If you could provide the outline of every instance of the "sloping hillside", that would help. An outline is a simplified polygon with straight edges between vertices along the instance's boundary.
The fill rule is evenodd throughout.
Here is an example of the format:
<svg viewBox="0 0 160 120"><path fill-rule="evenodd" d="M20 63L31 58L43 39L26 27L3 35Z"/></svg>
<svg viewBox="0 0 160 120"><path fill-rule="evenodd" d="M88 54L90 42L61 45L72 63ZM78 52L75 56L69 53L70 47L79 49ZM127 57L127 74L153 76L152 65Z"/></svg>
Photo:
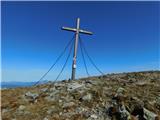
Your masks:
<svg viewBox="0 0 160 120"><path fill-rule="evenodd" d="M32 87L21 88L9 89L1 90L2 100L1 108L2 112L2 120L105 120L116 119L123 120L128 119L141 120L146 119L151 120L158 119L160 115L160 71L149 71L145 72L124 73L118 74L109 74L102 77L95 77L85 78L73 81L65 81L57 82L51 85L50 83Z"/></svg>

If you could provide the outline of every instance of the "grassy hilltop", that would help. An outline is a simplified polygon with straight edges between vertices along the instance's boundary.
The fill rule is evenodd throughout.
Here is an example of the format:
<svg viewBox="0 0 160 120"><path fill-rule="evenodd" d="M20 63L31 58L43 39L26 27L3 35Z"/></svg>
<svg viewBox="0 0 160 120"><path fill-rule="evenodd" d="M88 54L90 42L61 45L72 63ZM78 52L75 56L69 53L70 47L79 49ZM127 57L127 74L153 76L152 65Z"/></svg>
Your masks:
<svg viewBox="0 0 160 120"><path fill-rule="evenodd" d="M144 112L144 118L148 117L148 120L158 119L160 116L160 71L147 71L145 72L133 72L129 73L109 74L102 77L97 77L83 78L78 80L70 81L63 81L52 84L49 83L36 86L20 88L8 89L1 90L1 104L2 120L100 120L121 119L121 118L117 118L116 109L111 109L117 105L121 105L125 106L125 110L124 114L127 115L127 119L132 119L136 120L141 119L136 113L143 108ZM122 113L119 115L122 117Z"/></svg>

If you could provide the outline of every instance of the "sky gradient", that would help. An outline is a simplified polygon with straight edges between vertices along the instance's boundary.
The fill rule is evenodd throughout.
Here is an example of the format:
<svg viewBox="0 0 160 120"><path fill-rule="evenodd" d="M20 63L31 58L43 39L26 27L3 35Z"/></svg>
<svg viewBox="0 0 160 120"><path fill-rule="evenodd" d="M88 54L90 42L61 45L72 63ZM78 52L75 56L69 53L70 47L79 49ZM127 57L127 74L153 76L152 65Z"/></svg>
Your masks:
<svg viewBox="0 0 160 120"><path fill-rule="evenodd" d="M68 41L72 38L73 34L72 32L64 31L61 30L61 26L76 27L76 18L78 17L81 19L80 28L94 32L93 36L86 35L80 35L85 44L90 55L99 68L105 73L120 72L155 70L159 69L159 57L160 23L159 25L160 17L160 7L159 9L160 2L83 2L57 2L53 1L51 2L2 2L1 11L2 9L2 81L37 81L49 68L61 52ZM86 75L80 51L78 48L77 73L77 77L85 77ZM66 56L66 54L57 65L46 77L47 80L54 80L61 68ZM61 79L69 78L71 74L72 54L66 67L64 72L60 78ZM97 75L99 74L87 60L88 69L91 75Z"/></svg>

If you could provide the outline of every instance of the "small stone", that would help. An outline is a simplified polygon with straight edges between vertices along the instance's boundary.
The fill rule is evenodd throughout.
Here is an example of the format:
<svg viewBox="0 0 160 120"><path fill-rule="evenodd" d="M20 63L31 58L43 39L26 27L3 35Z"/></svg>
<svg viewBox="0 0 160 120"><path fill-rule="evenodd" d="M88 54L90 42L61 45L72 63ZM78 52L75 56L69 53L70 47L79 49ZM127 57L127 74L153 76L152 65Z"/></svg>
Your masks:
<svg viewBox="0 0 160 120"><path fill-rule="evenodd" d="M53 110L51 109L50 108L47 112L47 114L52 114Z"/></svg>
<svg viewBox="0 0 160 120"><path fill-rule="evenodd" d="M148 119L146 120L158 120L158 115L150 111L145 108L143 108L145 117Z"/></svg>
<svg viewBox="0 0 160 120"><path fill-rule="evenodd" d="M51 88L50 89L51 92L56 90L55 87L53 87Z"/></svg>
<svg viewBox="0 0 160 120"><path fill-rule="evenodd" d="M25 95L25 96L32 97L35 99L37 96L38 98L38 94L36 93L27 92Z"/></svg>
<svg viewBox="0 0 160 120"><path fill-rule="evenodd" d="M47 88L43 88L39 91L45 92L49 89Z"/></svg>
<svg viewBox="0 0 160 120"><path fill-rule="evenodd" d="M39 95L36 93L27 92L25 95L26 99L28 99L28 101L33 103L37 101L36 100Z"/></svg>
<svg viewBox="0 0 160 120"><path fill-rule="evenodd" d="M121 87L120 86L117 90L117 92L118 94L126 92L125 91L125 89Z"/></svg>
<svg viewBox="0 0 160 120"><path fill-rule="evenodd" d="M86 116L84 117L89 118L91 113L89 112L91 111L86 111L88 110L82 112L83 116Z"/></svg>
<svg viewBox="0 0 160 120"><path fill-rule="evenodd" d="M59 99L59 103L62 103L64 101L60 100Z"/></svg>
<svg viewBox="0 0 160 120"><path fill-rule="evenodd" d="M45 117L43 120L47 120L49 119Z"/></svg>
<svg viewBox="0 0 160 120"><path fill-rule="evenodd" d="M23 105L20 105L18 109L19 110L21 111L25 109L27 107Z"/></svg>
<svg viewBox="0 0 160 120"><path fill-rule="evenodd" d="M64 109L67 108L74 106L76 104L73 102L68 102L70 103L65 103L63 106Z"/></svg>
<svg viewBox="0 0 160 120"><path fill-rule="evenodd" d="M115 97L117 98L117 100L123 101L125 97L125 92L126 90L124 88L120 87L117 89L116 95L115 93Z"/></svg>
<svg viewBox="0 0 160 120"><path fill-rule="evenodd" d="M124 105L123 104L120 108L119 106L119 111L122 119L129 118L130 116L130 114L126 109Z"/></svg>
<svg viewBox="0 0 160 120"><path fill-rule="evenodd" d="M94 114L93 114L89 117L96 119L98 118L98 116Z"/></svg>
<svg viewBox="0 0 160 120"><path fill-rule="evenodd" d="M55 88L55 89L60 90L64 88L65 86L65 84L61 83L56 83L54 84Z"/></svg>
<svg viewBox="0 0 160 120"><path fill-rule="evenodd" d="M95 85L96 85L100 82L93 80L86 80L85 83Z"/></svg>
<svg viewBox="0 0 160 120"><path fill-rule="evenodd" d="M135 84L139 86L143 86L147 85L147 82L146 81L140 81Z"/></svg>
<svg viewBox="0 0 160 120"><path fill-rule="evenodd" d="M68 85L67 90L68 91L70 92L80 88L84 87L84 84L74 83L72 83Z"/></svg>
<svg viewBox="0 0 160 120"><path fill-rule="evenodd" d="M48 97L47 95L44 99L50 102L55 101L59 98L56 97L57 92L58 94L59 92L60 91L56 90L55 91L50 93Z"/></svg>
<svg viewBox="0 0 160 120"><path fill-rule="evenodd" d="M62 115L62 112L60 112L59 115Z"/></svg>
<svg viewBox="0 0 160 120"><path fill-rule="evenodd" d="M88 94L84 96L83 95L82 100L86 101L90 101L92 98L92 94Z"/></svg>

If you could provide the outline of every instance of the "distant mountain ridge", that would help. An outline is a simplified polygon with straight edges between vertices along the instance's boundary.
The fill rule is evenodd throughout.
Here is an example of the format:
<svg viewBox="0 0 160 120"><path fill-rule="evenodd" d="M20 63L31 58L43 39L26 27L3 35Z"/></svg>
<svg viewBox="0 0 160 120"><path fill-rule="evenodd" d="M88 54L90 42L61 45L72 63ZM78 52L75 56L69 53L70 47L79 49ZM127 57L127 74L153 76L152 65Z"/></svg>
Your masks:
<svg viewBox="0 0 160 120"><path fill-rule="evenodd" d="M10 88L23 87L27 87L31 86L35 84L35 82L18 82L15 81L11 82L1 82L1 87L2 89L6 88Z"/></svg>

